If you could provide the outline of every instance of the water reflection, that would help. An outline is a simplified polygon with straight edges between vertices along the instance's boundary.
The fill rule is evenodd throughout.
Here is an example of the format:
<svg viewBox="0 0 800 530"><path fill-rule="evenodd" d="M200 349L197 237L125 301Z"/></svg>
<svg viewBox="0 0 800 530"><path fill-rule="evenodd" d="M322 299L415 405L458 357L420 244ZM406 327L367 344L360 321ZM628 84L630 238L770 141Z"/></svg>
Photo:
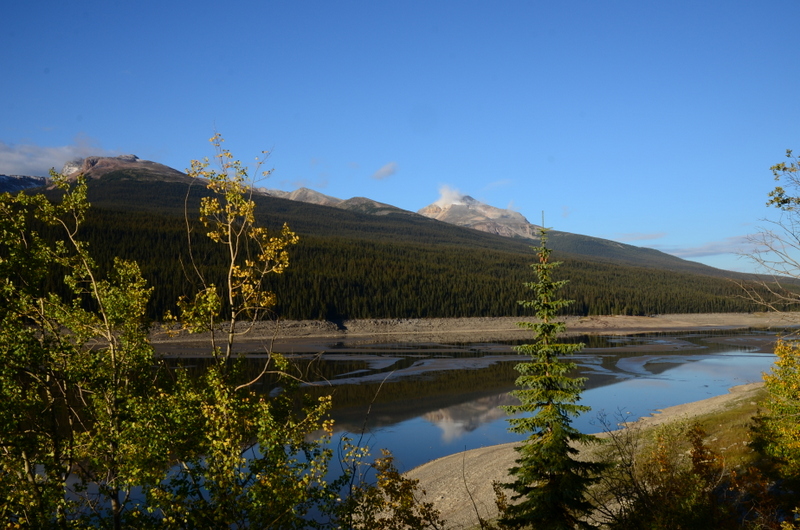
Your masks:
<svg viewBox="0 0 800 530"><path fill-rule="evenodd" d="M602 411L612 418L618 415L628 420L648 415L661 408L723 394L732 386L760 380L762 371L768 371L774 359L769 352L775 336L762 334L738 335L732 340L719 340L731 335L697 334L632 340L614 339L617 345L612 353L607 350L607 342L574 357L579 374L588 377L582 403L592 407L592 411L575 420L575 426L587 433L603 430L596 417ZM519 436L508 432L507 416L499 406L517 403L509 392L513 389L517 357L487 355L493 362L483 368L444 370L418 378L410 377L384 382L381 390L385 398L371 409L355 405L351 397L350 407L334 410L334 417L340 421L339 427L349 432L366 432L373 447L387 447L395 453L399 464L407 469L433 459L467 449L520 440ZM367 387L375 400L375 385L344 385ZM665 344L675 349L671 352L652 348ZM334 403L338 398L336 393L344 388L335 388Z"/></svg>
<svg viewBox="0 0 800 530"><path fill-rule="evenodd" d="M501 407L520 403L509 392L481 398L469 402L428 412L420 416L442 430L442 441L448 443L474 431L484 424L494 422L500 419L504 419L508 416Z"/></svg>
<svg viewBox="0 0 800 530"><path fill-rule="evenodd" d="M468 449L500 443L517 441L521 438L508 432L507 416L499 406L516 404L511 394L517 374L513 366L522 359L511 350L514 343L448 344L358 344L338 343L320 355L292 355L293 366L298 376L311 383L305 389L312 395L333 395L333 418L340 433L364 433L364 441L374 448L388 448L395 454L400 469L407 469L438 457ZM761 372L769 370L774 357L769 353L776 333L740 332L657 334L626 337L577 337L572 340L586 343L588 347L572 358L578 367L576 375L587 377L582 403L591 406L593 411L575 420L575 426L587 433L602 430L596 420L598 412L603 411L611 417L619 413L629 419L647 415L658 409L722 394L731 386L761 380ZM254 359L245 372L259 370L264 359ZM262 384L263 392L271 391L277 381L269 380Z"/></svg>

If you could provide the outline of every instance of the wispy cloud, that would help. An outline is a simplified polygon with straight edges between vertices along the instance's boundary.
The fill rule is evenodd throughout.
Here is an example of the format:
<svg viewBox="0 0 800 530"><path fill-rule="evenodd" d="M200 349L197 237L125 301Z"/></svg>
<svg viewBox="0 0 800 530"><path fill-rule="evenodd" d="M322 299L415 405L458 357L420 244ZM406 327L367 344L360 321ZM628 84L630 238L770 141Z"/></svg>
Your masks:
<svg viewBox="0 0 800 530"><path fill-rule="evenodd" d="M461 204L461 201L464 196L460 191L445 184L439 187L440 198L434 203L441 207L453 204Z"/></svg>
<svg viewBox="0 0 800 530"><path fill-rule="evenodd" d="M652 246L652 248L683 258L693 258L713 256L727 254L746 254L752 252L756 246L748 235L731 237L718 241L709 242L700 246L690 247L668 246Z"/></svg>
<svg viewBox="0 0 800 530"><path fill-rule="evenodd" d="M613 238L617 241L621 242L644 241L661 239L668 234L664 232L659 232L657 233L626 233L617 235L617 236Z"/></svg>
<svg viewBox="0 0 800 530"><path fill-rule="evenodd" d="M480 190L481 192L485 191L489 191L493 189L501 188L506 187L512 184L514 182L510 179L501 179L487 184Z"/></svg>
<svg viewBox="0 0 800 530"><path fill-rule="evenodd" d="M376 180L382 180L387 178L395 174L398 170L398 166L396 162L393 161L386 164L376 171L371 177Z"/></svg>
<svg viewBox="0 0 800 530"><path fill-rule="evenodd" d="M84 158L88 156L116 156L118 152L111 152L101 148L96 140L82 135L76 137L72 144L61 146L43 146L32 144L11 144L0 141L0 174L12 174L36 176L47 176L51 167L60 171L65 162L78 158Z"/></svg>

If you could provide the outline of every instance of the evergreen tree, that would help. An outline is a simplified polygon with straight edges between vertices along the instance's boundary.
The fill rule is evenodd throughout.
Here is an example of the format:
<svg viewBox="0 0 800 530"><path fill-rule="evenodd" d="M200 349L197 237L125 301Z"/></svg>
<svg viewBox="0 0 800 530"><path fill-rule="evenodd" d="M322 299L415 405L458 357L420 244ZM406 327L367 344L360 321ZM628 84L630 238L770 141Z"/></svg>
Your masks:
<svg viewBox="0 0 800 530"><path fill-rule="evenodd" d="M503 508L501 522L510 528L534 527L538 529L566 529L590 527L581 517L591 511L591 505L585 498L585 491L594 481L593 475L603 467L599 463L576 461L577 445L597 441L596 437L581 433L571 425L572 418L590 409L586 406L578 405L585 378L569 377L576 364L560 360L559 356L573 355L584 345L559 342L557 336L566 329L564 323L556 320L558 311L572 302L558 298L556 292L566 281L553 281L551 271L561 263L550 261L550 249L546 247L547 231L543 228L541 232L541 243L537 250L538 261L532 265L538 280L524 284L534 292L534 299L520 302L522 306L533 309L538 321L518 324L533 331L534 342L516 347L518 353L530 356L530 361L519 363L515 368L521 373L515 384L521 388L513 393L522 404L506 408L509 413L525 415L509 420L512 432L529 435L517 450L520 454L516 467L509 469L514 481L502 486L513 491L512 502Z"/></svg>

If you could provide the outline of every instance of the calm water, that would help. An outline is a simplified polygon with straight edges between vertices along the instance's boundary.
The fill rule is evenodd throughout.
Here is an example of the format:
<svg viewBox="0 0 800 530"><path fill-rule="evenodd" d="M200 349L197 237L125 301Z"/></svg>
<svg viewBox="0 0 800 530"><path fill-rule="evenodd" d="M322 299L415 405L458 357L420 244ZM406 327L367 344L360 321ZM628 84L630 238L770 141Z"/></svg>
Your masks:
<svg viewBox="0 0 800 530"><path fill-rule="evenodd" d="M340 434L359 438L373 449L386 448L394 453L399 469L407 470L436 458L465 450L520 440L521 437L508 432L507 416L499 406L516 403L510 392L516 374L512 366L521 358L509 353L509 344L452 345L423 346L419 350L398 349L397 345L377 345L357 352L342 352L342 347L330 350L345 353L326 363L326 380L345 381L325 389L334 391L334 403L340 403L333 413ZM581 375L588 378L581 403L592 407L592 411L575 420L574 425L585 432L599 432L604 429L598 420L598 412L628 420L651 414L658 409L727 393L729 387L761 380L761 373L769 370L775 356L759 352L759 348L746 341L751 335L739 335L729 345L714 342L720 336L710 335L674 335L672 337L618 337L613 339L593 339L592 347L574 357ZM414 366L442 366L441 363L449 363L450 369L413 373ZM768 342L774 339L774 335L758 334L762 341L761 351L768 351ZM645 349L657 344L666 349L656 352ZM381 382L394 369L394 377ZM410 371L409 375L396 377L398 374ZM343 358L358 357L358 362Z"/></svg>

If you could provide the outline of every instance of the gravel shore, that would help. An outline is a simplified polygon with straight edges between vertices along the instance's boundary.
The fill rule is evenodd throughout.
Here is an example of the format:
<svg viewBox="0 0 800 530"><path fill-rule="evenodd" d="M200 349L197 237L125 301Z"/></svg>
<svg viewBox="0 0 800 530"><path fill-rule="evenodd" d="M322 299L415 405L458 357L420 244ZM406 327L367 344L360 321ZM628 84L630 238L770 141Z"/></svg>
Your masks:
<svg viewBox="0 0 800 530"><path fill-rule="evenodd" d="M424 464L406 473L407 477L419 480L419 487L426 492L423 501L432 502L439 511L448 529L468 529L478 525L476 510L484 519L491 519L497 515L492 487L492 482L509 482L507 470L514 465L518 455L514 448L518 443L511 443L476 449L447 456ZM730 408L741 402L754 399L764 383L752 383L731 388L729 393L704 400L663 409L652 416L640 419L637 423L645 428L672 421L702 416Z"/></svg>
<svg viewBox="0 0 800 530"><path fill-rule="evenodd" d="M259 322L238 338L236 347L239 352L278 351L283 353L316 352L326 349L331 343L346 342L351 344L385 342L420 343L465 342L487 342L530 338L530 331L518 327L516 323L525 318L509 317L479 317L444 319L380 319L348 320L337 323L322 321L297 321ZM605 316L567 317L565 321L570 334L621 335L639 333L758 328L783 328L800 326L800 313L763 313L682 314L645 316ZM158 352L167 355L204 355L208 349L208 334L190 335L183 332L172 338L163 330L155 330L152 335L152 341Z"/></svg>
<svg viewBox="0 0 800 530"><path fill-rule="evenodd" d="M390 342L417 343L489 342L530 338L530 331L517 327L517 322L525 318L504 317L498 318L418 319L382 319L350 320L337 323L318 321L259 322L237 340L237 352L277 351L284 353L313 353L328 350L333 342L353 345ZM424 500L433 502L450 528L471 528L477 525L476 509L483 517L489 518L496 513L492 481L507 481L507 471L516 458L515 444L503 444L455 454L425 464L408 472L407 476L419 480L421 489L427 492ZM644 316L605 316L569 317L565 319L570 334L625 335L641 333L747 329L783 329L800 327L800 313L763 313L685 314ZM756 383L732 388L730 393L701 401L663 409L660 413L640 420L648 425L706 414L732 406L741 400L752 399L762 384ZM208 354L208 334L168 336L162 329L153 332L151 339L157 351L166 356L195 356Z"/></svg>

